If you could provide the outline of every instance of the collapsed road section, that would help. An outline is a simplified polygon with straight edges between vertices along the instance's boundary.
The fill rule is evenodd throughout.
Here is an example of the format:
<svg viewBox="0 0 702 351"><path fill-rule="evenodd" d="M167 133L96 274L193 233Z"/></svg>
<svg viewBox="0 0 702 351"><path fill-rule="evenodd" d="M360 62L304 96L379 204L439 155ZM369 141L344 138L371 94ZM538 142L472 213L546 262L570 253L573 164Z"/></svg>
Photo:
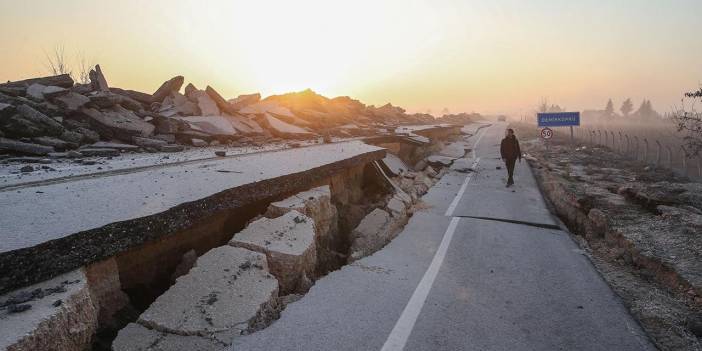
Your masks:
<svg viewBox="0 0 702 351"><path fill-rule="evenodd" d="M457 159L469 151L461 148L460 127L439 125L417 127L416 134L390 134L384 138L306 146L299 148L165 164L18 184L1 189L0 207L5 215L0 219L3 241L0 245L0 318L3 346L12 349L108 350L142 348L152 343L170 349L222 348L228 344L232 336L266 328L287 304L304 295L319 277L385 247L407 222L414 202L443 175L442 164L431 167L431 157L458 152Z"/></svg>

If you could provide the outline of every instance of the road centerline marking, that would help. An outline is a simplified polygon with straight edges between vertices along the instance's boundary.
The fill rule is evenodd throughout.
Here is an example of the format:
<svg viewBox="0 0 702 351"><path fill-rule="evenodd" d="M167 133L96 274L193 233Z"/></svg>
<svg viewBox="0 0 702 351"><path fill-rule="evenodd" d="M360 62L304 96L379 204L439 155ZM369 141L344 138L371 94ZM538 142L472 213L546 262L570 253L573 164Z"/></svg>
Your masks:
<svg viewBox="0 0 702 351"><path fill-rule="evenodd" d="M429 266L412 295L409 301L380 351L402 351L412 331L416 321L420 313L446 255L447 251L460 219L459 217L453 217Z"/></svg>
<svg viewBox="0 0 702 351"><path fill-rule="evenodd" d="M445 232L438 248L431 262L414 291L411 297L384 344L381 351L402 351L404 348L431 289L445 258L449 246L461 217L452 217L448 227ZM476 170L477 165L481 158L475 158L475 149L485 133L484 131L478 138L474 144L472 154L474 161L471 167L473 171L467 175L461 187L446 212L444 216L452 216L454 210L466 190L467 186ZM482 128L486 130L489 128Z"/></svg>

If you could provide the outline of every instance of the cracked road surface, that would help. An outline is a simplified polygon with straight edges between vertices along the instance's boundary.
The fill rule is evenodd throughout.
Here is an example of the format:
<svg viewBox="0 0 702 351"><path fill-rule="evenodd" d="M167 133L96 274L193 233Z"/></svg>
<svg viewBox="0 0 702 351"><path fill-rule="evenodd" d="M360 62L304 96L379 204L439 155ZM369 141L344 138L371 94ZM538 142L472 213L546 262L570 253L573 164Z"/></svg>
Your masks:
<svg viewBox="0 0 702 351"><path fill-rule="evenodd" d="M234 340L232 350L655 350L646 335L567 233L558 229L558 223L549 212L526 163L517 164L515 172L516 187L504 188L506 172L499 158L499 143L504 133L505 124L496 124L469 139L475 152L468 161L475 164L475 173L449 172L423 198L426 208L416 212L401 234L383 249L320 279L302 299L289 305L278 320L266 329Z"/></svg>

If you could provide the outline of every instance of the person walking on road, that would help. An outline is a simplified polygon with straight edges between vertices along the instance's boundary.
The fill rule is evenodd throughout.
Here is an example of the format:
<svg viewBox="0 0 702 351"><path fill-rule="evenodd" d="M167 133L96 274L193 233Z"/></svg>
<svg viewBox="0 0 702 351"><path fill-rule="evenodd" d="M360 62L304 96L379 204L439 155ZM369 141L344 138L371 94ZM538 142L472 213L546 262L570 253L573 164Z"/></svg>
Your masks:
<svg viewBox="0 0 702 351"><path fill-rule="evenodd" d="M508 172L508 180L506 186L509 187L514 184L513 175L515 164L518 159L521 163L521 152L519 144L517 139L514 133L514 130L510 128L505 130L505 138L502 139L501 144L500 151L502 160L504 161Z"/></svg>

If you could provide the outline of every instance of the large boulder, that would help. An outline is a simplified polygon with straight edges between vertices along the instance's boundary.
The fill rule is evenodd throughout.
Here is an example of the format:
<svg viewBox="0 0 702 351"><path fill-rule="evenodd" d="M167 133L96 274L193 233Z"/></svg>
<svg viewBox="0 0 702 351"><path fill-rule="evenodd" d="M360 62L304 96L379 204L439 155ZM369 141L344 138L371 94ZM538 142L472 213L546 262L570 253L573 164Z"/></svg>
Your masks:
<svg viewBox="0 0 702 351"><path fill-rule="evenodd" d="M224 246L213 249L199 257L194 267L185 275L178 278L175 284L153 302L138 318L138 323L151 329L171 334L184 335L201 335L229 341L233 337L241 334L258 315L265 312L273 306L278 295L278 281L268 273L268 264L265 255L238 247Z"/></svg>
<svg viewBox="0 0 702 351"><path fill-rule="evenodd" d="M280 283L282 294L297 292L304 292L309 286L309 279L313 276L316 265L316 253L314 221L301 213L293 210L280 217L274 218L261 218L251 223L242 231L234 235L229 244L236 247L242 247L254 251L264 253L268 259L271 271Z"/></svg>

